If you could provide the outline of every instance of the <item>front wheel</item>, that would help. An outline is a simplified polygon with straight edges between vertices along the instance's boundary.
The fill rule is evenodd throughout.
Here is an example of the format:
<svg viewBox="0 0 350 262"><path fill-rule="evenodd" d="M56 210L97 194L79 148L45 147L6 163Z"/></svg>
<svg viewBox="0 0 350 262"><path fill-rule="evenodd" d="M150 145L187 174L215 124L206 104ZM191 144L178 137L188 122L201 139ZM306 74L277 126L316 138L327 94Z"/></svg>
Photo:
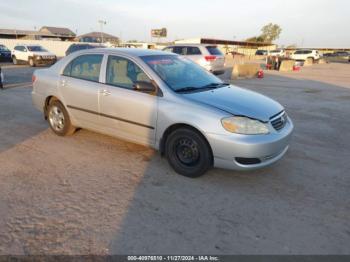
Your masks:
<svg viewBox="0 0 350 262"><path fill-rule="evenodd" d="M210 147L207 142L202 135L195 131L187 128L181 128L171 133L167 139L166 144L165 152L169 163L175 171L181 175L192 178L195 178L203 175L212 167L213 159Z"/></svg>
<svg viewBox="0 0 350 262"><path fill-rule="evenodd" d="M17 65L18 63L18 61L16 57L14 56L13 55L12 60L14 65Z"/></svg>
<svg viewBox="0 0 350 262"><path fill-rule="evenodd" d="M71 123L68 113L63 105L59 101L55 100L49 104L48 113L47 115L49 124L54 133L60 136L64 136L71 135L75 132L75 128Z"/></svg>
<svg viewBox="0 0 350 262"><path fill-rule="evenodd" d="M36 66L33 58L29 58L29 62L28 60L30 66L33 67L35 67Z"/></svg>

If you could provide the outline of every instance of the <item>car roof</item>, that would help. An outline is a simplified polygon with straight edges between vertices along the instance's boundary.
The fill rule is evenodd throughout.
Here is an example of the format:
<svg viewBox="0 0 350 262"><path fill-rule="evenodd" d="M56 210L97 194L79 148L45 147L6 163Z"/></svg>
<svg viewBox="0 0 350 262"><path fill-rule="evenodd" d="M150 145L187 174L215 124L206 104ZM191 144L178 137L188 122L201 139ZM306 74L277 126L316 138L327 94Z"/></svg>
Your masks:
<svg viewBox="0 0 350 262"><path fill-rule="evenodd" d="M203 47L214 46L218 46L215 44L189 44L183 43L185 44L177 44L166 46L169 47L174 47L178 46L181 47L185 46L194 47Z"/></svg>
<svg viewBox="0 0 350 262"><path fill-rule="evenodd" d="M136 57L148 56L157 55L174 55L176 54L168 53L163 51L157 50L144 49L134 48L100 48L96 49L92 49L81 51L78 52L81 54L95 53L97 50L102 53L107 54L123 54Z"/></svg>
<svg viewBox="0 0 350 262"><path fill-rule="evenodd" d="M27 47L38 46L42 46L38 44L18 44L15 46L23 46Z"/></svg>

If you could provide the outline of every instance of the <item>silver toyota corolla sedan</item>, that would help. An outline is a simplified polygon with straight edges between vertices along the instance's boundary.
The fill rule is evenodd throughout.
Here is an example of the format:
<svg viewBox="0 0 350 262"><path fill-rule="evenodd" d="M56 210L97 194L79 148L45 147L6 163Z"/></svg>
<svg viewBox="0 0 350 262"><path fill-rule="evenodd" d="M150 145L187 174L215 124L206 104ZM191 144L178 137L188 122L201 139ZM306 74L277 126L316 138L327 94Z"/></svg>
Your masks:
<svg viewBox="0 0 350 262"><path fill-rule="evenodd" d="M32 97L35 107L42 111L54 133L61 136L73 134L77 128L84 128L155 148L168 158L169 163L177 173L190 177L198 177L212 167L216 167L237 170L251 170L268 166L281 159L288 150L290 138L293 130L293 124L282 106L275 101L262 95L225 83L193 62L183 57L165 52L137 49L93 49L74 53L64 58L50 68L35 71L33 78L33 88Z"/></svg>

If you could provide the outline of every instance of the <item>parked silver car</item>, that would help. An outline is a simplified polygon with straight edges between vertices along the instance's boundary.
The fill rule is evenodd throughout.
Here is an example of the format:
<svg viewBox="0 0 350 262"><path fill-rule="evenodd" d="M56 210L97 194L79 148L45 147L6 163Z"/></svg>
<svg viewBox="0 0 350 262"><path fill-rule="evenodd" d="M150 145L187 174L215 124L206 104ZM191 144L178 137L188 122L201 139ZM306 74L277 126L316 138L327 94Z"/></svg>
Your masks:
<svg viewBox="0 0 350 262"><path fill-rule="evenodd" d="M267 166L281 159L288 149L293 127L292 122L281 105L273 100L262 95L224 83L215 76L191 61L175 54L141 49L92 49L74 53L62 59L51 68L34 71L32 97L34 105L43 113L54 133L61 136L73 134L78 127L88 129L152 147L164 154L175 171L185 176L192 177L200 176L213 166L223 168L238 170L250 170Z"/></svg>
<svg viewBox="0 0 350 262"><path fill-rule="evenodd" d="M225 71L225 57L221 51L215 45L195 44L185 44L183 45L179 45L169 46L163 49L163 51L171 52L180 55L184 56L201 66L207 70L217 75L223 74Z"/></svg>

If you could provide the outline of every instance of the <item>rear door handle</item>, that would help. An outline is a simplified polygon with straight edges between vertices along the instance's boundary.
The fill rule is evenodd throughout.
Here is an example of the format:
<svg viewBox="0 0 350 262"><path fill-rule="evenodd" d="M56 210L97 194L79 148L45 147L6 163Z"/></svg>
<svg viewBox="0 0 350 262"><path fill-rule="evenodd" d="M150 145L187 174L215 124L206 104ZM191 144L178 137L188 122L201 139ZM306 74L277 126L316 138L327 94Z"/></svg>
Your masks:
<svg viewBox="0 0 350 262"><path fill-rule="evenodd" d="M106 89L104 89L100 91L100 95L101 93L102 95L107 96L111 95L111 92Z"/></svg>

